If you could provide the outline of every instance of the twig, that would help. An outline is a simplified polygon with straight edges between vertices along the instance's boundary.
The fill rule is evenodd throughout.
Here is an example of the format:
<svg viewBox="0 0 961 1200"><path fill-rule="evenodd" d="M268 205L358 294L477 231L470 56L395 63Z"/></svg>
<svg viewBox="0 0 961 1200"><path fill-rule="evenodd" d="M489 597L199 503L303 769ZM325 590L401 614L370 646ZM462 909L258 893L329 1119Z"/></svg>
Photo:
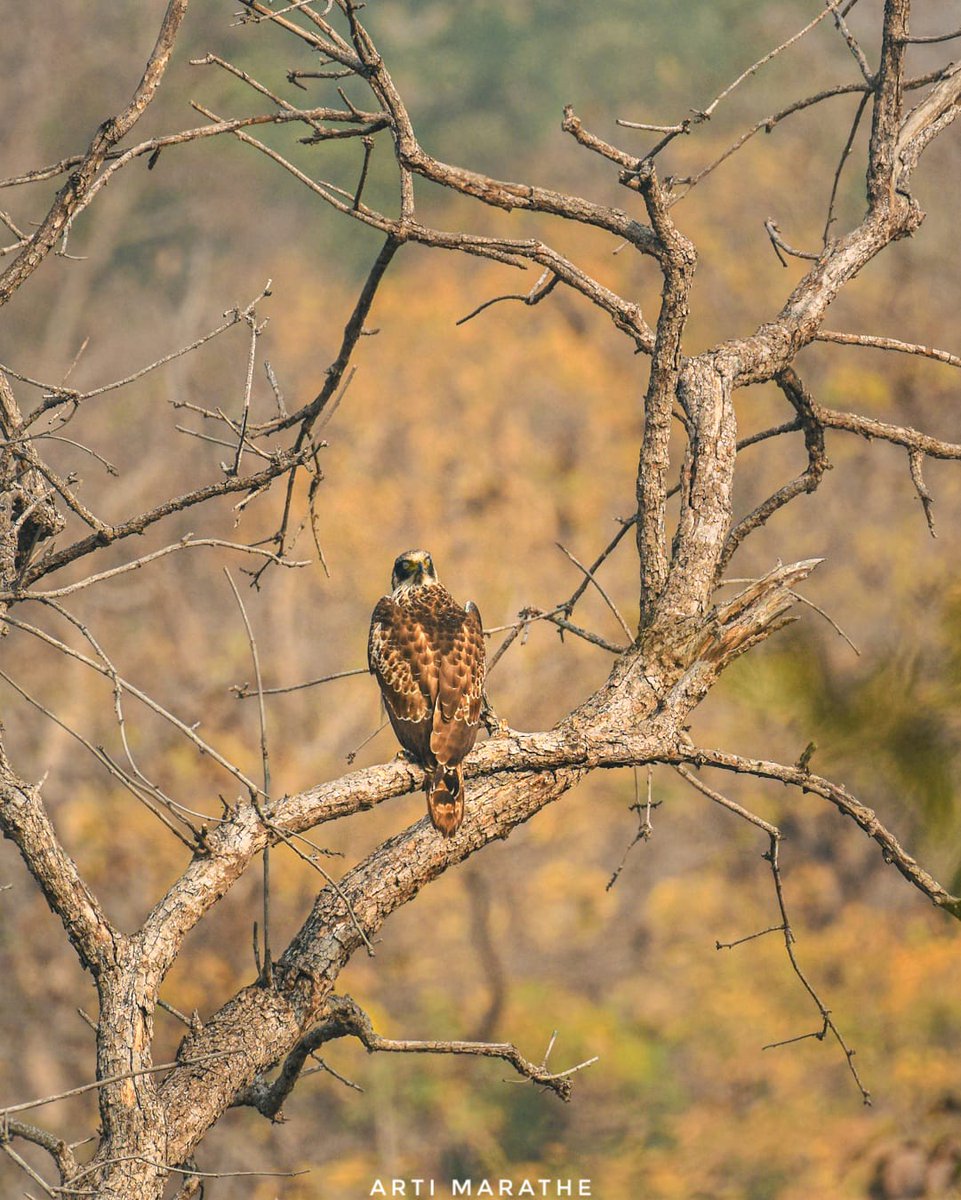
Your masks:
<svg viewBox="0 0 961 1200"><path fill-rule="evenodd" d="M388 722L386 716L378 726L357 745L352 751L348 752L345 758L348 765L352 764L358 753L368 745L387 726Z"/></svg>
<svg viewBox="0 0 961 1200"><path fill-rule="evenodd" d="M764 856L769 863L774 881L778 907L782 918L785 949L794 972L818 1009L823 1023L822 1029L814 1034L820 1042L830 1030L845 1056L848 1068L860 1092L865 1105L870 1107L871 1101L870 1093L865 1087L854 1064L855 1051L849 1047L830 1013L801 969L794 950L795 937L792 930L784 901L783 888L778 859L779 843L779 834L771 836L769 853ZM764 1048L772 1048L783 1043L773 1043Z"/></svg>
<svg viewBox="0 0 961 1200"><path fill-rule="evenodd" d="M72 446L83 451L100 462L111 476L117 477L120 473L118 468L95 450L73 439L50 432L43 432L34 436L39 440L41 439L61 442Z"/></svg>
<svg viewBox="0 0 961 1200"><path fill-rule="evenodd" d="M219 1050L191 1059L177 1060L153 1066L106 1076L98 1080L55 1094L38 1099L0 1108L0 1118L13 1113L25 1111L43 1106L78 1095L101 1089L111 1084L142 1076L182 1067L189 1067L225 1057L240 1051L228 1050Z"/></svg>
<svg viewBox="0 0 961 1200"><path fill-rule="evenodd" d="M0 276L0 304L5 303L39 266L59 239L65 225L93 186L102 165L115 145L127 135L153 100L160 86L187 8L187 0L169 0L156 40L139 83L127 105L118 113L100 124L86 152L79 161L67 185L59 191L46 215L18 256Z"/></svg>
<svg viewBox="0 0 961 1200"><path fill-rule="evenodd" d="M350 997L331 997L335 1003L333 1021L336 1031L331 1036L354 1036L371 1052L449 1054L499 1058L513 1066L518 1073L534 1083L548 1088L566 1102L571 1096L571 1075L598 1061L595 1056L562 1072L552 1072L547 1067L547 1061L557 1033L551 1038L542 1064L535 1064L524 1058L513 1044L457 1041L422 1041L386 1039L375 1033L369 1018Z"/></svg>
<svg viewBox="0 0 961 1200"><path fill-rule="evenodd" d="M245 605L228 569L224 566L224 573L239 608L247 637L253 663L257 688L260 741L263 775L263 797L265 805L270 803L271 783L267 727L259 655L256 641ZM273 966L270 947L270 849L268 840L263 847L263 963L261 982L268 987L273 985ZM251 798L262 820L266 821L257 793L253 790ZM252 378L252 363L247 379Z"/></svg>
<svg viewBox="0 0 961 1200"><path fill-rule="evenodd" d="M253 492L263 488L275 479L297 466L304 458L304 451L292 450L279 453L270 464L261 471L242 478L231 477L170 499L139 515L116 525L106 526L101 522L94 533L42 558L24 572L24 581L28 586L37 579L97 550L103 546L143 532L147 528L175 512L183 511L203 503L213 498L242 491Z"/></svg>
<svg viewBox="0 0 961 1200"><path fill-rule="evenodd" d="M559 277L545 270L541 276L528 293L510 294L495 297L482 303L466 315L455 322L457 326L463 325L493 305L506 301L518 301L529 307L535 306L550 294L559 282Z"/></svg>
<svg viewBox="0 0 961 1200"><path fill-rule="evenodd" d="M692 786L713 801L765 832L769 839L769 850L763 856L770 866L781 920L781 924L730 943L716 942L717 949L730 948L773 931L782 931L786 953L793 971L817 1007L824 1025L821 1031L814 1035L821 1041L829 1029L844 1052L848 1067L860 1091L865 1104L870 1104L870 1095L863 1085L853 1062L854 1051L849 1048L828 1010L800 967L794 949L795 938L786 909L778 858L778 853L781 834L777 828L710 787L684 766L676 765L674 770Z"/></svg>
<svg viewBox="0 0 961 1200"><path fill-rule="evenodd" d="M643 131L680 134L686 132L692 123L690 119L671 125L662 125L637 122L618 118L615 123L621 127Z"/></svg>
<svg viewBox="0 0 961 1200"><path fill-rule="evenodd" d="M369 957L376 957L373 944L358 919L350 899L343 890L339 882L324 869L317 861L317 854L311 855L305 854L288 835L273 823L264 813L260 812L261 818L266 828L281 841L285 843L297 856L320 874L325 881L342 899L352 923L367 951Z"/></svg>
<svg viewBox="0 0 961 1200"><path fill-rule="evenodd" d="M811 252L806 252L795 249L785 242L780 233L778 224L772 217L765 220L764 225L775 253L785 269L788 264L781 251L793 257L814 261L818 261L819 255Z"/></svg>
<svg viewBox="0 0 961 1200"><path fill-rule="evenodd" d="M196 849L196 844L189 841L182 834L142 793L133 780L114 763L101 748L96 747L84 737L24 689L4 671L0 670L0 677L26 701L82 745L141 803L193 853Z"/></svg>
<svg viewBox="0 0 961 1200"><path fill-rule="evenodd" d="M653 834L653 827L651 821L651 814L652 808L657 807L660 802L652 802L653 767L648 763L647 770L647 785L646 804L642 804L640 800L637 767L633 768L635 800L630 809L638 813L638 828L633 839L626 849L618 866L613 873L605 888L608 892L614 887L626 864L629 855L634 846L640 842L649 840Z"/></svg>
<svg viewBox="0 0 961 1200"><path fill-rule="evenodd" d="M629 642L634 641L634 635L621 615L613 601L590 569L586 567L573 556L570 551L559 542L555 542L557 546L564 554L585 576L588 581L593 584L616 618Z"/></svg>
<svg viewBox="0 0 961 1200"><path fill-rule="evenodd" d="M564 611L571 612L578 601L590 585L590 576L594 575L618 545L628 531L636 522L636 515L622 522L621 527L588 569L589 574L573 593L560 609Z"/></svg>
<svg viewBox="0 0 961 1200"><path fill-rule="evenodd" d="M788 589L788 594L794 599L812 609L828 622L839 636L849 645L856 655L860 656L860 650L850 637L828 613L802 594L792 589ZM718 586L749 585L758 582L753 578L740 578L730 577L719 581Z"/></svg>
<svg viewBox="0 0 961 1200"><path fill-rule="evenodd" d="M301 1076L307 1076L319 1072L323 1072L329 1074L339 1082L351 1089L363 1094L364 1090L361 1086L346 1077L330 1066L326 1061L315 1054L311 1054L311 1061L316 1062L317 1066L303 1071Z"/></svg>
<svg viewBox="0 0 961 1200"><path fill-rule="evenodd" d="M845 41L861 72L862 76L867 84L873 88L875 79L867 60L861 48L846 22L844 18L853 6L849 4L843 12L836 10L831 0L824 0L834 11L835 24Z"/></svg>
<svg viewBox="0 0 961 1200"><path fill-rule="evenodd" d="M0 1142L7 1146L11 1138L18 1137L45 1150L53 1158L63 1183L76 1172L76 1161L71 1147L61 1138L35 1125L5 1116L0 1123Z"/></svg>
<svg viewBox="0 0 961 1200"><path fill-rule="evenodd" d="M557 626L559 630L570 633L615 655L621 655L628 649L630 645L620 645L613 643L602 637L571 622L556 612L536 613L533 619L543 619Z"/></svg>
<svg viewBox="0 0 961 1200"><path fill-rule="evenodd" d="M953 32L939 35L917 36L911 36L903 39L906 43L913 44L931 44L943 42L956 39L961 37L961 29Z"/></svg>
<svg viewBox="0 0 961 1200"><path fill-rule="evenodd" d="M265 373L274 396L279 415L284 418L288 415L285 405L283 394L270 362L265 360L264 365Z"/></svg>
<svg viewBox="0 0 961 1200"><path fill-rule="evenodd" d="M258 326L255 313L252 311L244 316L250 330L250 343L244 393L242 416L238 437L236 453L231 474L235 476L239 474L249 418L249 414L254 371L256 360L257 339L264 326ZM266 296L270 294L269 290L271 282L269 279L265 289Z"/></svg>
<svg viewBox="0 0 961 1200"><path fill-rule="evenodd" d="M138 1162L155 1168L161 1172L171 1172L192 1178L275 1177L289 1178L310 1173L309 1168L296 1171L245 1170L235 1171L209 1172L197 1170L184 1164L177 1165L161 1162L139 1154L130 1154L92 1161L70 1182L75 1183L108 1166L126 1162ZM57 1194L74 1194L75 1189L58 1189Z"/></svg>
<svg viewBox="0 0 961 1200"><path fill-rule="evenodd" d="M132 784L136 794L140 795L141 785L189 830L194 839L193 851L203 845L203 834L183 815L189 811L166 795L139 767L132 752L127 735L126 723L123 710L123 685L116 668L98 641L86 625L62 606L58 601L49 599L42 601L80 632L102 663L113 685L114 709L124 753L136 779L131 778L116 765L102 747L97 748L103 762L113 768Z"/></svg>
<svg viewBox="0 0 961 1200"><path fill-rule="evenodd" d="M834 221L834 207L840 182L841 174L849 156L865 109L872 93L864 92L860 100L846 141L840 156L833 180L825 224L822 237L823 246L827 246L830 232L830 228Z"/></svg>
<svg viewBox="0 0 961 1200"><path fill-rule="evenodd" d="M285 567L294 568L308 566L309 560L291 560L281 557L266 549L216 538L195 538L189 532L179 541L132 561L99 573L60 588L41 591L0 592L0 601L40 600L58 599L84 589L95 584L141 568L152 562L184 549L209 547L225 548L265 558Z"/></svg>
<svg viewBox="0 0 961 1200"><path fill-rule="evenodd" d="M776 827L769 823L709 786L684 766L675 764L675 771L689 784L715 803L726 809L760 829L773 839L778 839L780 834Z"/></svg>
<svg viewBox="0 0 961 1200"><path fill-rule="evenodd" d="M264 688L262 695L272 695L289 693L305 689L343 678L369 674L368 668L364 667L334 673L298 684L272 688ZM238 700L250 698L258 693L248 690L248 684L232 686L230 690L234 692Z"/></svg>
<svg viewBox="0 0 961 1200"><path fill-rule="evenodd" d="M793 115L827 99L854 93L871 94L873 89L866 83L855 83L835 86L801 99L760 120L744 132L717 157L693 176L671 177L667 181L671 186L684 185L686 190L671 198L671 206L681 200L699 183L760 132L770 133L780 122ZM946 69L942 68L904 82L905 90L916 89L941 79Z"/></svg>
<svg viewBox="0 0 961 1200"><path fill-rule="evenodd" d="M292 69L287 72L287 78L290 83L305 90L298 81L302 79L318 79L333 80L351 77L355 72L350 69L342 69L327 71L315 71Z"/></svg>
<svg viewBox="0 0 961 1200"><path fill-rule="evenodd" d="M368 173L371 158L374 145L374 141L372 137L368 135L363 137L362 142L364 149L364 155L360 175L354 197L353 206L356 211L359 208Z"/></svg>
<svg viewBox="0 0 961 1200"><path fill-rule="evenodd" d="M272 11L259 16L247 17L241 21L232 23L234 25L258 24L266 21L275 20L279 17L303 8L314 0L296 0L285 8L276 11ZM328 0L325 13L329 12L332 6L333 0Z"/></svg>
<svg viewBox="0 0 961 1200"><path fill-rule="evenodd" d="M838 20L837 6L840 0L826 0L827 8L796 33L762 57L744 71L703 110L697 114L704 119L710 119L719 104L731 94L740 84L753 75L762 67L802 38L828 16L832 15Z"/></svg>
<svg viewBox="0 0 961 1200"><path fill-rule="evenodd" d="M869 440L876 438L901 446L909 450L917 450L927 456L940 459L961 460L961 443L946 442L906 426L897 426L858 414L832 410L815 403L813 410L817 421L825 427L857 434Z"/></svg>
<svg viewBox="0 0 961 1200"><path fill-rule="evenodd" d="M159 1007L173 1016L192 1031L196 1029L196 1022L187 1017L187 1016L168 1002L158 997L157 1002L158 1007Z"/></svg>
<svg viewBox="0 0 961 1200"><path fill-rule="evenodd" d="M920 449L913 448L908 451L910 475L923 507L925 517L931 537L936 538L932 509L934 501L924 481L922 471L924 456Z"/></svg>
<svg viewBox="0 0 961 1200"><path fill-rule="evenodd" d="M817 613L829 623L835 631L850 647L859 658L861 653L855 643L832 617L827 612L805 596L791 589L788 594L796 600L810 608Z"/></svg>
<svg viewBox="0 0 961 1200"><path fill-rule="evenodd" d="M944 350L930 347L924 345L904 342L896 339L869 335L838 332L822 329L816 333L813 340L844 345L860 346L922 356L956 367L961 367L961 357Z"/></svg>
<svg viewBox="0 0 961 1200"><path fill-rule="evenodd" d="M46 1182L33 1168L29 1163L13 1150L6 1139L0 1138L0 1149L26 1173L48 1196L56 1198L59 1191Z"/></svg>
<svg viewBox="0 0 961 1200"><path fill-rule="evenodd" d="M123 378L87 391L66 388L62 385L49 385L22 374L0 363L0 370L31 386L39 388L48 393L41 404L25 419L24 428L28 427L39 417L50 409L66 402L79 403L125 386L166 364L195 350L226 331L245 318L268 293L269 285L243 309L235 308L227 310L224 315L227 319L216 328L189 344L160 358Z"/></svg>
<svg viewBox="0 0 961 1200"><path fill-rule="evenodd" d="M258 792L258 786L228 760L196 734L195 730L181 721L152 698L118 675L116 681L130 693L173 726L193 743L201 754L209 756L235 778L249 791ZM115 678L111 670L73 649L44 631L9 615L4 618L8 623L30 634L65 654L83 663L108 678Z"/></svg>
<svg viewBox="0 0 961 1200"><path fill-rule="evenodd" d="M937 906L961 921L961 898L948 892L909 855L871 809L859 802L841 786L811 772L807 769L698 747L681 749L671 754L658 754L654 761L677 762L695 767L710 766L740 774L747 774L792 785L807 793L818 795L832 804L844 815L849 817L878 844L886 861L894 865L902 876Z"/></svg>
<svg viewBox="0 0 961 1200"><path fill-rule="evenodd" d="M744 81L755 74L760 68L804 36L830 13L838 15L835 9L836 0L826 0L828 8L797 33L750 66L726 88L704 109L693 110L692 115L673 125L650 125L617 119L617 124L624 127L663 133L664 137L646 153L645 158L652 159L658 154L678 135L688 134L692 127L710 120L718 105ZM721 157L693 179L681 180L692 187L761 128L767 126L768 131L781 119L801 107L805 107L837 92L832 90L801 102L761 122ZM856 85L858 90L865 90L867 85Z"/></svg>
<svg viewBox="0 0 961 1200"><path fill-rule="evenodd" d="M715 947L719 951L725 949L732 949L747 942L761 937L773 932L783 932L784 924L778 924L727 942L716 940Z"/></svg>

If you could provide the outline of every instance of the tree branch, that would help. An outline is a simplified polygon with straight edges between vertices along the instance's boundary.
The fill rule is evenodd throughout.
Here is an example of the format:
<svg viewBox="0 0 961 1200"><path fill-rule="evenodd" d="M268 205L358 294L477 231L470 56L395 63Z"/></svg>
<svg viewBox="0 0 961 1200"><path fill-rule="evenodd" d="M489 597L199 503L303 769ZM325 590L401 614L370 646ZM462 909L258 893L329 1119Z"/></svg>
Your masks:
<svg viewBox="0 0 961 1200"><path fill-rule="evenodd" d="M147 62L143 76L127 107L100 126L83 158L57 196L47 215L18 256L0 276L0 305L5 304L13 294L37 268L55 244L75 210L84 200L109 152L134 126L153 99L163 78L175 41L188 6L188 0L169 0L156 43Z"/></svg>
<svg viewBox="0 0 961 1200"><path fill-rule="evenodd" d="M45 810L38 785L28 785L15 775L4 752L0 746L0 828L5 836L15 843L27 868L36 880L51 910L61 921L85 969L96 976L115 959L121 936L111 925L93 893L80 876L75 864L62 847Z"/></svg>
<svg viewBox="0 0 961 1200"><path fill-rule="evenodd" d="M841 786L797 766L792 767L774 762L752 759L719 751L700 748L682 748L679 754L661 761L688 763L697 766L712 766L725 770L778 781L797 787L804 793L813 793L829 801L843 814L849 817L880 846L885 861L892 864L906 879L935 905L961 921L961 899L948 892L905 851L893 834L888 831L872 810L861 803Z"/></svg>

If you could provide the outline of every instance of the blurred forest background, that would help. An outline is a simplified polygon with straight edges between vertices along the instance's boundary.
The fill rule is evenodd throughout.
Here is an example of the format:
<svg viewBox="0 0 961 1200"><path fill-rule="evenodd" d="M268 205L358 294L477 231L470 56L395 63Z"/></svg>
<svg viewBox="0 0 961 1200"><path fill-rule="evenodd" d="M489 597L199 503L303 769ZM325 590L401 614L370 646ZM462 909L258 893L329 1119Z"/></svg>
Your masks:
<svg viewBox="0 0 961 1200"><path fill-rule="evenodd" d="M762 1046L819 1027L776 935L718 953L714 946L777 921L763 838L660 769L654 773L654 838L633 849L614 888L605 888L637 829L633 772L598 773L515 835L440 879L389 921L374 959L357 957L340 981L388 1036L510 1039L535 1060L557 1027L556 1069L599 1054L566 1106L484 1062L368 1055L347 1041L330 1045L326 1060L363 1094L322 1073L300 1084L275 1128L247 1109L230 1112L200 1149L202 1170L298 1171L301 1177L213 1181L210 1200L351 1200L380 1176L588 1176L601 1199L894 1197L893 1174L914 1162L961 1164L961 935L946 915L929 910L859 832L816 798L735 780L728 793L786 830L781 862L801 960L851 1044L874 1105L864 1109L837 1047L813 1039L762 1053ZM589 562L631 512L647 359L563 287L534 310L499 304L460 328L454 322L488 298L533 284L505 267L405 247L380 290L349 390L325 431L320 533L329 570L269 571L263 590L245 596L270 687L364 666L368 618L401 549L426 545L456 597L476 600L488 626L565 599L580 579L554 542ZM804 591L845 629L860 656L814 611L734 666L697 715L697 743L790 762L815 740L814 768L847 784L946 885L961 883L961 522L961 472L950 462L926 466L939 538L929 538L903 451L828 434L832 470L818 492L778 516L733 559L731 576L754 576L779 559L826 558ZM8 307L0 332L0 363L56 383L87 342L70 382L86 388L118 378L203 334L273 279L262 346L292 409L318 392L359 286L382 240L332 212L261 156L228 137L166 150L149 173L144 159L123 171L77 224L68 259L51 257ZM746 66L817 14L818 2L511 0L370 0L364 15L409 105L422 143L437 156L503 177L564 187L640 212L641 201L558 128L565 102L602 136L640 154L654 136L615 128L614 118L670 123L705 105ZM772 216L791 245L818 248L834 170L858 101L849 95L760 134L673 211L700 253L687 351L747 332L776 311L804 263L779 264L762 226ZM256 704L229 691L252 677L248 644L216 550L177 554L68 602L122 671L253 774L259 762ZM77 152L130 94L154 37L162 5L80 6L38 0L5 13L1 46L4 176ZM68 431L117 465L119 478L66 443L48 453L94 509L117 518L212 474L225 451L176 431L201 426L183 402L240 413L248 343L243 325L128 388L89 402ZM185 852L76 743L3 686L2 712L12 758L26 779L48 774L44 793L65 843L121 928L137 923L184 862ZM76 1012L95 998L14 850L0 846L0 1023L4 1104L59 1091L92 1078L92 1034ZM915 188L928 217L918 235L884 252L836 302L828 326L961 350L958 209L961 144L952 130L926 153ZM270 26L237 25L230 1L193 7L160 95L135 137L199 125L190 98L227 117L270 109L221 70L187 62L213 50L301 104L285 73L313 62ZM817 400L961 440L957 372L936 362L819 344L803 351L798 368ZM276 793L336 776L380 719L376 684L361 675L271 699L267 716ZM857 74L843 42L827 20L660 159L661 174L684 175L709 161L742 130L794 99ZM516 728L546 728L600 683L610 667L605 652L535 624L492 673L491 699ZM163 994L180 1011L210 1013L253 975L250 926L258 915L259 873L251 873L194 933ZM11 631L4 641L4 669L94 744L118 745L109 683ZM131 713L130 736L144 769L183 804L215 814L223 780L161 721ZM236 514L227 500L112 553L118 564L187 532L250 539L275 528L281 489ZM655 312L656 270L577 227L560 234L595 274ZM423 812L419 793L326 829L337 872ZM804 465L799 434L745 451L738 502L745 512ZM298 928L319 879L281 846L274 856L274 947ZM263 134L311 174L353 188L360 166L359 145L298 146L298 130ZM517 235L537 222L423 194L436 224ZM628 536L602 577L630 624L637 623L636 556ZM787 419L774 387L737 393L742 434ZM863 210L864 130L840 185L839 229ZM54 183L0 197L21 227L44 214ZM88 1095L42 1113L67 1136L96 1120ZM961 26L961 3L919 6L914 33ZM156 1062L172 1059L184 1028L158 1011ZM611 614L588 593L581 619L616 640ZM381 147L367 187L385 204L393 171ZM357 755L361 766L396 752L387 729ZM877 26L878 0L864 0L850 15L856 32ZM274 403L259 363L254 403L266 415ZM0 1161L0 1192L20 1195L17 1169ZM334 85L306 80L312 104L325 102ZM75 645L61 621L30 614ZM292 557L315 558L308 530Z"/></svg>

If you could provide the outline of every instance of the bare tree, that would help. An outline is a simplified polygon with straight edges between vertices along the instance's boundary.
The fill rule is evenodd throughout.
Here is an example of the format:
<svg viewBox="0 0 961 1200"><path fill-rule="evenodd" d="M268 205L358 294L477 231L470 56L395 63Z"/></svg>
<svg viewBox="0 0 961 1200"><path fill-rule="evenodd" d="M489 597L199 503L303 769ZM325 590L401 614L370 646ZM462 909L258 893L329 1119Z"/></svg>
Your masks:
<svg viewBox="0 0 961 1200"><path fill-rule="evenodd" d="M134 143L133 128L160 88L187 9L187 0L170 0L152 53L128 106L97 130L85 152L1 182L6 187L65 177L42 222L29 234L1 213L14 239L0 282L0 304L28 283L50 253L64 253L73 222L125 166L193 141L230 135L300 181L324 206L380 232L385 240L345 326L340 349L315 396L288 413L277 388L277 415L255 421L250 405L264 293L179 354L242 324L249 333L246 399L239 420L214 403L200 411L209 438L227 448L221 476L117 522L103 521L44 459L42 441L59 436L90 400L170 361L168 353L134 374L86 392L31 379L11 368L0 371L0 601L6 623L84 664L110 681L121 735L128 697L153 707L229 777L235 794L217 819L188 813L142 773L125 739L126 762L87 742L103 768L132 792L191 851L188 864L132 933L117 929L57 838L38 785L25 781L5 755L0 760L0 823L56 915L98 992L96 1082L101 1124L95 1150L84 1163L59 1136L23 1119L41 1100L5 1109L2 1144L45 1193L158 1198L173 1176L191 1196L202 1174L189 1164L199 1142L230 1106L247 1105L274 1119L317 1048L335 1038L354 1037L371 1051L491 1055L567 1099L573 1073L529 1061L510 1043L393 1041L378 1035L357 1003L335 992L340 972L392 914L438 876L529 819L596 769L667 764L706 796L759 828L766 838L781 920L774 926L817 1012L818 1037L834 1036L867 1100L841 1031L798 965L778 867L779 831L703 781L702 768L775 780L819 797L855 822L903 877L941 910L961 918L961 903L912 858L874 812L837 783L812 773L807 756L791 766L692 744L685 726L727 665L783 627L816 560L778 565L725 600L716 597L729 561L747 537L798 496L816 489L826 468L825 431L833 430L898 444L930 521L931 499L921 472L926 458L961 459L961 448L909 427L824 407L796 372L798 355L814 341L877 347L961 366L952 353L874 335L825 330L827 308L851 279L890 243L919 231L924 215L912 192L912 177L926 147L961 113L961 70L949 61L919 76L908 71L912 42L947 43L958 32L918 39L909 33L910 0L886 0L873 64L845 22L856 0L831 0L806 27L751 66L704 109L669 125L619 122L657 139L645 153L624 150L591 133L569 108L562 129L642 203L646 219L580 196L493 178L434 158L418 141L407 107L353 0L269 7L258 0L240 0L246 20L278 28L316 52L318 69L289 76L355 84L370 96L362 109L339 90L341 103L298 109L274 90L213 53L194 61L228 73L267 104L264 112L228 120L196 104L207 124ZM538 305L565 288L600 310L650 363L636 481L636 511L589 566L576 563L584 579L567 601L549 610L525 610L503 633L495 661L537 620L609 650L614 664L605 684L553 729L522 734L491 718L492 735L467 762L468 816L459 835L445 841L423 820L389 838L335 881L319 864L306 833L421 787L421 768L403 760L357 771L281 798L271 793L268 751L263 738L263 778L254 780L189 726L122 677L95 637L62 603L74 593L167 555L215 544L259 559L255 582L273 567L298 565L289 555L299 474L308 477L306 522L314 524L320 478L318 428L338 399L378 288L400 249L410 242L541 272L532 288L490 300ZM756 329L690 357L682 351L697 251L673 217L676 204L756 133L843 94L860 101L837 176L853 150L857 125L870 116L864 216L842 233L830 208L820 248L795 250L772 219L767 230L775 252L810 263L777 312ZM262 853L282 842L313 862L326 880L299 931L277 956L265 942L259 976L202 1023L191 1019L175 1063L156 1064L152 1052L158 991L192 931ZM857 77L796 101L747 129L717 160L687 178L662 179L657 166L675 138L694 135L739 84L819 24L834 28L850 49ZM441 185L482 205L592 227L649 260L663 283L654 321L540 236L515 239L425 224L414 189L423 183ZM278 482L283 487L280 522L267 546L183 536L160 550L57 583L51 576L192 508L232 494L245 504ZM592 585L611 603L597 574L629 532L636 541L640 622L614 644L578 624L574 609ZM353 193L316 181L254 134L259 125L298 124L311 144L346 138L359 141L358 182ZM808 466L744 517L734 521L732 491L743 452L763 442L802 437ZM784 395L785 422L739 442L734 391L773 381ZM378 212L364 197L371 157L380 140L392 145L397 175L397 212ZM18 1138L48 1150L60 1184L48 1183L16 1152ZM37 605L54 613L86 641L84 653L30 619ZM263 732L264 693L255 639L236 588L254 659ZM59 549L54 538L81 524L87 528ZM642 815L638 839L650 831L650 794ZM21 398L31 386L43 390L32 410Z"/></svg>

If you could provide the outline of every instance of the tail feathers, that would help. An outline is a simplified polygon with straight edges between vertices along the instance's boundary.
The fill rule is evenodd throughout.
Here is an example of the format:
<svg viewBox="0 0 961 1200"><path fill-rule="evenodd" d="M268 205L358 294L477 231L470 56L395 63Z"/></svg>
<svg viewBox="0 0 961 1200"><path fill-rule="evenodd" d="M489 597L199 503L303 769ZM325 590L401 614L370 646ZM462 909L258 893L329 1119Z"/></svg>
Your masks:
<svg viewBox="0 0 961 1200"><path fill-rule="evenodd" d="M453 836L461 825L464 815L464 788L462 774L460 765L453 767L438 765L427 778L425 786L429 816L434 827L445 838Z"/></svg>

